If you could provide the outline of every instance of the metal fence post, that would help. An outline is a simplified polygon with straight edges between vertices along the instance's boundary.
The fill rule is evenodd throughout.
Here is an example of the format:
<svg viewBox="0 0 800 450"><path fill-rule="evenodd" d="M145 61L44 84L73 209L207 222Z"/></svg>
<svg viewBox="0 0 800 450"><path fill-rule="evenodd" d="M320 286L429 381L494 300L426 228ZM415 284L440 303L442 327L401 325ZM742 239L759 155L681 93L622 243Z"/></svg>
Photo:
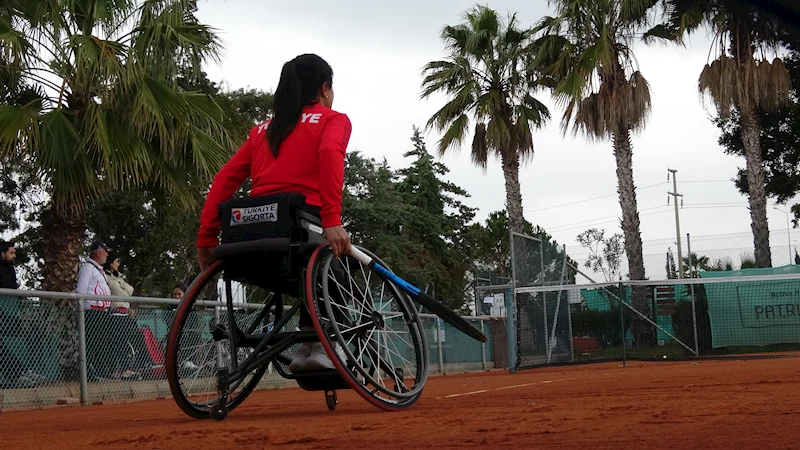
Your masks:
<svg viewBox="0 0 800 450"><path fill-rule="evenodd" d="M78 358L80 383L80 401L83 406L88 405L88 382L87 369L86 346L85 312L83 300L77 299L79 352Z"/></svg>
<svg viewBox="0 0 800 450"><path fill-rule="evenodd" d="M515 293L516 289L516 277L515 251L514 238L516 233L511 230L509 234L510 244L511 266L512 271L510 283L505 295L506 316L507 346L509 373L515 373L517 368L517 350L516 346L517 342L515 316L514 312L516 303Z"/></svg>
<svg viewBox="0 0 800 450"><path fill-rule="evenodd" d="M506 290L505 300L506 316L507 346L509 373L515 373L517 368L516 327L514 313L515 306L514 291L513 287Z"/></svg>
<svg viewBox="0 0 800 450"><path fill-rule="evenodd" d="M622 356L623 368L627 367L626 366L626 330L624 320L624 311L623 298L625 295L624 287L620 282L618 285L618 297L620 312L620 320L622 340Z"/></svg>
<svg viewBox="0 0 800 450"><path fill-rule="evenodd" d="M699 342L697 328L696 306L694 288L694 284L690 284L690 291L692 310L693 327L695 350L695 356L699 358ZM690 271L694 263L691 251L690 235L691 234L687 233L687 250L689 259L689 263ZM690 272L690 278L692 277Z"/></svg>
<svg viewBox="0 0 800 450"><path fill-rule="evenodd" d="M486 347L485 342L481 342L481 347L482 365L482 369L486 371ZM480 327L480 331L484 334L484 322L483 320L479 320Z"/></svg>
<svg viewBox="0 0 800 450"><path fill-rule="evenodd" d="M443 359L443 355L441 329L441 319L436 317L436 335L438 351L438 355L439 373L444 373Z"/></svg>

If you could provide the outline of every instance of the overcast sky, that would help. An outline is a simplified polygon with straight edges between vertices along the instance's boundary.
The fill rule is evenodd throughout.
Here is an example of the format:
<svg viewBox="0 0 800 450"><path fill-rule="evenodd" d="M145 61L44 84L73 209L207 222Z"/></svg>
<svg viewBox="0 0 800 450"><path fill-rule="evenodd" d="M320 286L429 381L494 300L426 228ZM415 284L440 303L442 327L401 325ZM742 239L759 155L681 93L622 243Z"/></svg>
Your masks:
<svg viewBox="0 0 800 450"><path fill-rule="evenodd" d="M210 79L225 82L229 88L250 87L273 91L283 63L301 53L318 53L334 67L335 110L348 114L354 126L348 151L358 150L371 157L386 158L394 169L408 164L401 155L411 147L412 124L422 128L431 114L443 104L443 97L420 101L421 68L429 61L443 58L444 50L439 34L443 25L460 23L463 12L475 4L465 0L380 2L372 0L342 0L314 1L200 0L199 19L217 29L226 47L221 63L206 66ZM684 207L680 212L682 233L696 236L726 233L748 233L751 227L745 198L739 194L730 180L745 160L725 155L717 143L718 131L708 119L713 112L702 104L697 92L697 78L707 59L710 44L702 34L692 37L688 48L638 46L636 55L642 73L650 83L653 110L644 133L634 136L634 173L644 240L675 238L674 211L666 202L672 183L667 184L667 168L678 169L678 191L684 195ZM615 163L610 142L589 143L581 137L562 136L557 123L562 111L554 108L548 94L537 96L549 106L555 119L534 134L535 158L521 169L520 178L526 219L547 229L560 243L576 247L575 236L590 226L606 228L608 232L620 232ZM441 159L451 170L449 179L473 195L466 203L479 209L478 220L505 205L504 182L499 162L491 162L486 173L470 164L468 146ZM532 24L550 12L545 0L493 1L488 5L502 13L515 11L524 26ZM772 201L768 213L771 229L784 231L782 245L786 245L786 215L772 209ZM434 131L424 133L429 150L434 151L439 137Z"/></svg>

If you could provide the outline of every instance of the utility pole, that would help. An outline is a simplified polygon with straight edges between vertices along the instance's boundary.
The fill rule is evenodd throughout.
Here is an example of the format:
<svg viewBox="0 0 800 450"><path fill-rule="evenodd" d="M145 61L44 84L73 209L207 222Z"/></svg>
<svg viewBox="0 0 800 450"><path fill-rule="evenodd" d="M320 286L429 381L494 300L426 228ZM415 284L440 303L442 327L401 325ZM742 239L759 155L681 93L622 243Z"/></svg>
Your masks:
<svg viewBox="0 0 800 450"><path fill-rule="evenodd" d="M676 174L677 170L673 169L668 169L668 182L669 180L669 173L672 173L673 188L673 192L668 192L668 194L674 198L675 220L676 224L677 246L678 272L678 278L684 278L683 273L682 247L681 242L681 237L678 202L678 197L683 197L683 195L677 192L677 185ZM669 196L668 198L668 205L669 203Z"/></svg>

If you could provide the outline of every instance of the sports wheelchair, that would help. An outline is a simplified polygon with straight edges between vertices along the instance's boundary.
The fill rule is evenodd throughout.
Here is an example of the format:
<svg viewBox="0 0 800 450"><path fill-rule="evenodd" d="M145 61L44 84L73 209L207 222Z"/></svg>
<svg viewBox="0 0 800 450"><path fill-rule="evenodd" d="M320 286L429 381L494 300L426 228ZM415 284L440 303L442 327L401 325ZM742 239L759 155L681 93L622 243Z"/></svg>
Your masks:
<svg viewBox="0 0 800 450"><path fill-rule="evenodd" d="M420 397L427 378L428 358L425 333L414 300L474 339L485 342L486 336L451 310L396 275L374 254L356 245L347 257L336 258L323 237L320 219L306 210L304 196L292 192L244 199L234 199L219 206L222 229L221 243L215 250L216 261L193 281L179 304L169 330L166 355L167 377L174 400L185 413L194 418L222 420L251 393L268 370L294 381L305 390L324 391L328 408L333 411L337 404L336 389L353 389L371 404L388 411L400 410L410 406ZM293 373L288 367L301 343L319 340L335 369ZM307 308L315 331L300 331L293 320L301 308Z"/></svg>

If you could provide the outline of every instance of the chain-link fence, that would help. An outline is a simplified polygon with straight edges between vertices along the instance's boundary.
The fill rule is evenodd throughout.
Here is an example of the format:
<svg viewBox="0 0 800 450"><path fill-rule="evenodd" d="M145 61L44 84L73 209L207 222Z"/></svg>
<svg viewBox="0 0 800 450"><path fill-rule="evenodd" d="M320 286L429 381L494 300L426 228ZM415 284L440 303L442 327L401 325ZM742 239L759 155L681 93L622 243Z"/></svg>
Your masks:
<svg viewBox="0 0 800 450"><path fill-rule="evenodd" d="M643 241L643 255L646 277L653 280L684 278L688 278L699 271L718 270L730 270L755 267L753 236L750 232L712 235L703 235L685 234L681 236L681 250L679 255L676 237ZM769 234L770 250L772 266L776 267L800 263L800 254L797 253L800 240L800 228L770 230ZM597 282L616 281L628 278L628 265L623 246L619 255L620 265L613 278L600 271L589 273ZM585 264L595 254L593 249L576 244L567 246L567 254L581 269L585 269ZM598 256L604 256L601 250Z"/></svg>
<svg viewBox="0 0 800 450"><path fill-rule="evenodd" d="M511 249L515 306L517 365L521 367L567 362L572 360L572 339L569 306L570 299L561 292L532 291L527 289L537 286L551 286L574 282L577 273L572 267L564 249L537 238L511 232Z"/></svg>
<svg viewBox="0 0 800 450"><path fill-rule="evenodd" d="M518 347L517 367L530 367L570 362L606 360L683 358L762 353L792 353L800 351L800 265L786 265L773 268L753 269L745 245L723 244L729 236L692 238L688 236L682 246L686 253L682 264L677 266L680 278L672 268L668 255L669 241L655 243L665 246L660 281L615 281L590 269L585 253L551 252L542 262L546 244L534 238L512 233L512 248L516 330ZM645 241L645 249L658 246ZM561 266L561 276L551 269ZM780 252L773 250L773 261ZM704 253L695 252L698 246ZM784 258L790 253L785 248Z"/></svg>
<svg viewBox="0 0 800 450"><path fill-rule="evenodd" d="M92 404L100 402L163 398L171 395L165 372L165 354L167 335L178 301L170 299L112 297L116 301L128 302L133 308L124 310L95 310L85 305L81 297L94 298L70 293L0 290L0 410L48 406L59 404ZM489 336L488 343L479 343L432 315L422 314L430 359L430 373L459 372L494 368L493 334L489 318L466 317ZM213 320L227 319L222 303L206 302L190 314L189 320L195 325L185 329L194 334L199 348L207 348L207 343L215 338L211 334ZM256 316L262 305L248 303L249 293L242 289L233 295L237 308L237 320L247 321L249 316ZM283 378L271 365L258 385L259 389L294 386L296 382ZM205 363L201 354L183 357L181 363L194 365L180 368L200 373ZM288 328L296 327L297 323L289 322Z"/></svg>

